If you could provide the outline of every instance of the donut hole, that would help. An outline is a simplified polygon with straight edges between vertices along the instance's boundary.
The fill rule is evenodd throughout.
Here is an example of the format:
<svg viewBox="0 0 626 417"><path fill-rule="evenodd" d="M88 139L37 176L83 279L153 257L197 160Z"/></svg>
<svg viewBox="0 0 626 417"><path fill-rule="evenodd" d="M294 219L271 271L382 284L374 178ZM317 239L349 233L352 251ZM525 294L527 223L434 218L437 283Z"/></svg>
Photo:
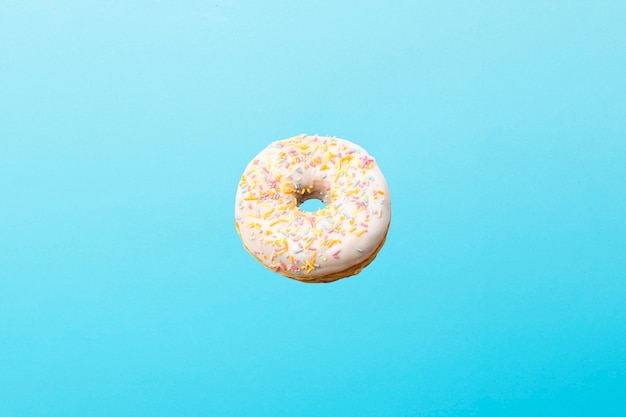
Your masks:
<svg viewBox="0 0 626 417"><path fill-rule="evenodd" d="M327 204L326 198L326 194L324 192L324 188L318 184L314 184L310 189L310 192L299 193L296 195L297 205L301 211L310 212L314 212L325 208Z"/></svg>
<svg viewBox="0 0 626 417"><path fill-rule="evenodd" d="M326 203L321 200L322 199L315 198L311 198L306 200L299 204L299 209L306 212L314 212L322 209L326 207Z"/></svg>

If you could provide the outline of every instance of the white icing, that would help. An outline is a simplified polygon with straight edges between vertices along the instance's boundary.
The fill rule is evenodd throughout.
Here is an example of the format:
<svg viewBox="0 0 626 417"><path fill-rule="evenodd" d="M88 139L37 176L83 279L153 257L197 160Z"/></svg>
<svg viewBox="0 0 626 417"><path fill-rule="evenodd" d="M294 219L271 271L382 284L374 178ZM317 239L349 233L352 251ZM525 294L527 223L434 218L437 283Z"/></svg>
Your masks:
<svg viewBox="0 0 626 417"><path fill-rule="evenodd" d="M345 270L366 260L375 252L385 236L390 220L390 202L388 186L374 159L362 148L346 140L330 137L300 135L292 138L272 143L252 160L242 176L236 195L235 215L239 233L246 249L267 267L279 273L305 281ZM310 198L317 198L328 204L316 212L301 211L297 205Z"/></svg>

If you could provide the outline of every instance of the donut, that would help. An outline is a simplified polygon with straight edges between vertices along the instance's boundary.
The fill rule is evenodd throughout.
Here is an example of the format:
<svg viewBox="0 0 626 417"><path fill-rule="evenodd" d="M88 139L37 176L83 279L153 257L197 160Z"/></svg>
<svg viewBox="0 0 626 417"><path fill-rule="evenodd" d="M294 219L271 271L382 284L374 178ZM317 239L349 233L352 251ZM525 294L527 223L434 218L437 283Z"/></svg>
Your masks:
<svg viewBox="0 0 626 417"><path fill-rule="evenodd" d="M246 250L267 268L286 277L309 283L331 282L357 274L372 262L384 244L390 223L391 214L389 190L385 179L375 160L363 148L346 140L333 137L300 135L272 143L255 157L247 166L238 185L235 207L236 228ZM312 213L299 208L300 204L309 199L320 199L326 206Z"/></svg>

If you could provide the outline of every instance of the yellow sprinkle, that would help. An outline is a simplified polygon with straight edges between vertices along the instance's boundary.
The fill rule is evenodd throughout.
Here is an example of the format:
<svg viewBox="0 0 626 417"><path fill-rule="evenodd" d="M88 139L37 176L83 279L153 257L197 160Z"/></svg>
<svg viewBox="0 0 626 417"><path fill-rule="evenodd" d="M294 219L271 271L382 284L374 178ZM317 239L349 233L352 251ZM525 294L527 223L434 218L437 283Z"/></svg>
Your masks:
<svg viewBox="0 0 626 417"><path fill-rule="evenodd" d="M267 211L264 215L264 219L266 219L274 212L275 208L270 209L268 212Z"/></svg>
<svg viewBox="0 0 626 417"><path fill-rule="evenodd" d="M356 237L359 237L368 231L365 229L361 230L360 232L356 233Z"/></svg>
<svg viewBox="0 0 626 417"><path fill-rule="evenodd" d="M330 240L328 243L328 248L330 248L334 245L338 243L341 243L341 240Z"/></svg>

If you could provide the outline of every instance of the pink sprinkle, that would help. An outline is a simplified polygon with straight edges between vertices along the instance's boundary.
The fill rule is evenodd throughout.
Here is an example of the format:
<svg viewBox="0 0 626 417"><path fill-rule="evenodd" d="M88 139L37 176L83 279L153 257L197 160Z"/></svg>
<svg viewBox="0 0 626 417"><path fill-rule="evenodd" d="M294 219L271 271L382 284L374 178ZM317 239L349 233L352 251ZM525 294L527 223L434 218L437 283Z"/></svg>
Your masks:
<svg viewBox="0 0 626 417"><path fill-rule="evenodd" d="M336 251L332 256L337 259L338 259L338 255L341 251L340 249Z"/></svg>

